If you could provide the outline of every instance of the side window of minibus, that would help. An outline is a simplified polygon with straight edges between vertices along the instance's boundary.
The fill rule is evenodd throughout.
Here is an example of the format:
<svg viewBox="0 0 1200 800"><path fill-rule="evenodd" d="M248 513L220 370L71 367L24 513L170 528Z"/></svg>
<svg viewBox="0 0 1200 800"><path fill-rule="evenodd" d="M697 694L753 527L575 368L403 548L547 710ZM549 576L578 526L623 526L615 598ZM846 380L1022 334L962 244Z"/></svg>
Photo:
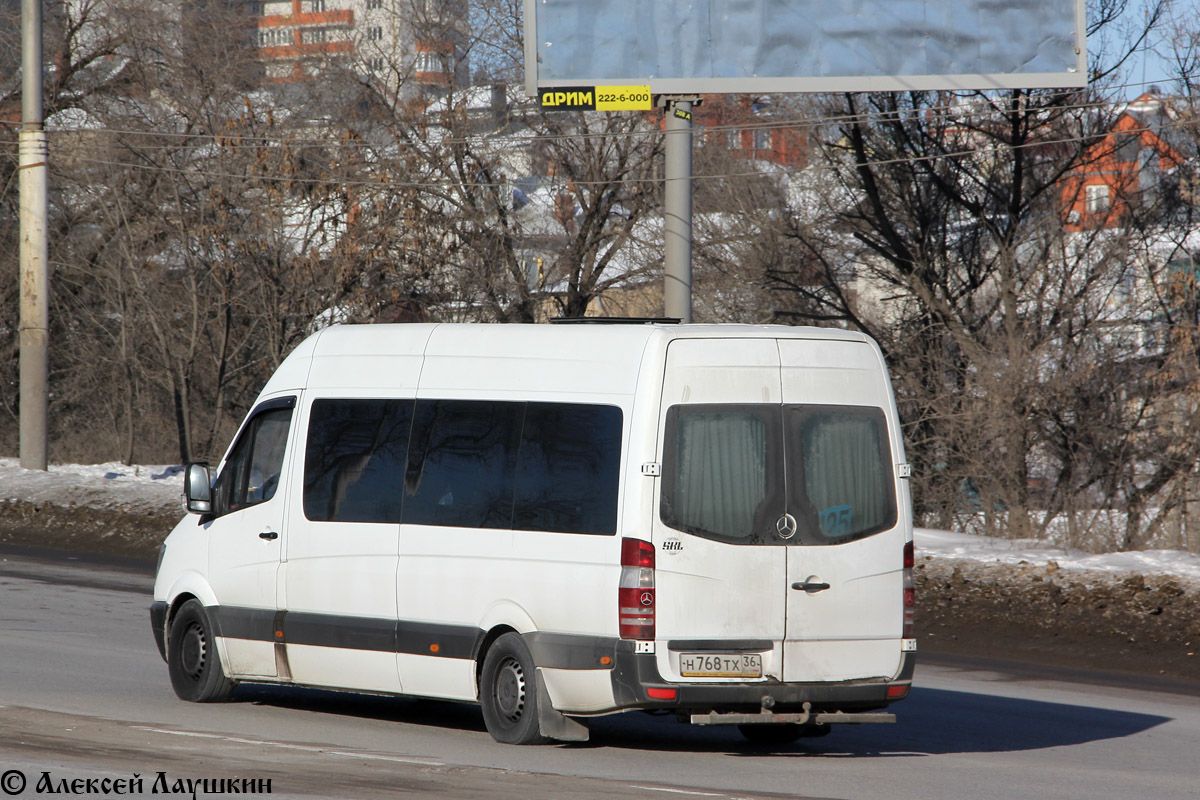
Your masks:
<svg viewBox="0 0 1200 800"><path fill-rule="evenodd" d="M560 403L530 402L527 406L516 469L513 528L523 530L610 535L616 533L622 426L622 410L614 406Z"/></svg>
<svg viewBox="0 0 1200 800"><path fill-rule="evenodd" d="M405 492L402 515L404 523L443 526L507 529L511 528L516 459L525 407L522 402L447 400L418 400L415 409L404 484Z"/></svg>
<svg viewBox="0 0 1200 800"><path fill-rule="evenodd" d="M245 427L214 483L214 514L219 515L242 509L272 499L277 491L282 468L292 411L291 406L266 409L255 416Z"/></svg>
<svg viewBox="0 0 1200 800"><path fill-rule="evenodd" d="M313 521L391 523L400 523L403 494L402 489L414 401L401 399L317 399L310 412L305 455L303 505L306 518Z"/></svg>

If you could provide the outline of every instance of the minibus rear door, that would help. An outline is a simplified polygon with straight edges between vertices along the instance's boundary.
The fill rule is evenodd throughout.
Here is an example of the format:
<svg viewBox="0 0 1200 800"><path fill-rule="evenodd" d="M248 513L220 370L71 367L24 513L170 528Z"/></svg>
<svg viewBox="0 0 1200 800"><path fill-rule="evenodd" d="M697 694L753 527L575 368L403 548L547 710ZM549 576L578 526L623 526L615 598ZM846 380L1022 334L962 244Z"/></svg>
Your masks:
<svg viewBox="0 0 1200 800"><path fill-rule="evenodd" d="M669 344L663 391L661 497L653 525L656 554L657 640L669 648L669 653L658 652L660 669L680 680L782 679L782 663L775 645L784 638L786 565L785 549L767 537L782 502L782 448L778 446L781 394L778 352L774 339L677 339Z"/></svg>
<svg viewBox="0 0 1200 800"><path fill-rule="evenodd" d="M786 480L787 510L776 522L777 534L793 541L787 546L786 633L784 648L784 681L856 681L894 675L900 664L903 617L903 553L905 532L897 511L894 436L886 410L893 405L890 387L877 350L867 342L780 339L779 346L783 395L783 426L787 452Z"/></svg>

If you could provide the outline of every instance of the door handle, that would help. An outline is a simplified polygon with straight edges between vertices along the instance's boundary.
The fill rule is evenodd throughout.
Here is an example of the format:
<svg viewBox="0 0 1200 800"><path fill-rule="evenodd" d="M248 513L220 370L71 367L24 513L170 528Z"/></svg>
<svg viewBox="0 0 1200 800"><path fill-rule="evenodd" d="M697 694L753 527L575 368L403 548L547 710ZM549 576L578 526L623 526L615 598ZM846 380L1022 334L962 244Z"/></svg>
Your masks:
<svg viewBox="0 0 1200 800"><path fill-rule="evenodd" d="M831 586L828 582L811 581L795 582L790 587L795 590L801 590L811 594L829 589Z"/></svg>
<svg viewBox="0 0 1200 800"><path fill-rule="evenodd" d="M271 531L264 531L259 534L259 538L266 540L274 540L278 538L278 533Z"/></svg>

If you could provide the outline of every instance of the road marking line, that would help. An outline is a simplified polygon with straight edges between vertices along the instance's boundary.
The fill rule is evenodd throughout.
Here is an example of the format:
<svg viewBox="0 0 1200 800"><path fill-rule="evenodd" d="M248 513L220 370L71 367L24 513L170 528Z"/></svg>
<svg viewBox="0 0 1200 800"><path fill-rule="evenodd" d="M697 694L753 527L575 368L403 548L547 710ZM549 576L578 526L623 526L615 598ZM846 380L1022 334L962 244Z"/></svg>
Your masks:
<svg viewBox="0 0 1200 800"><path fill-rule="evenodd" d="M403 757L374 754L358 753L347 751L326 751L331 755L337 755L355 758L386 761L409 764L428 766L446 766L445 763L432 759L417 757Z"/></svg>
<svg viewBox="0 0 1200 800"><path fill-rule="evenodd" d="M643 790L705 797L728 797L728 795L722 794L702 792L687 790L658 787L640 786L635 785L631 788Z"/></svg>
<svg viewBox="0 0 1200 800"><path fill-rule="evenodd" d="M209 733L161 729L143 726L133 726L135 729L148 732L193 738L210 739L239 744L261 745L310 753L316 753L369 760L378 760L426 766L446 766L444 762L433 759L418 757L409 757L362 753L350 751L329 750L325 748L265 740L257 740Z"/></svg>

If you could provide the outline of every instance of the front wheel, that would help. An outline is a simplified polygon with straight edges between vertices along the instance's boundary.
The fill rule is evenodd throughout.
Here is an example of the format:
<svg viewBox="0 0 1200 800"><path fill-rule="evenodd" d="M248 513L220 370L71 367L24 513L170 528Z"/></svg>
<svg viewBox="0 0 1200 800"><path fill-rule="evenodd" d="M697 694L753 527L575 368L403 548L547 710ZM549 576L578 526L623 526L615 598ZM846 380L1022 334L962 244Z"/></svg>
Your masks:
<svg viewBox="0 0 1200 800"><path fill-rule="evenodd" d="M550 741L540 733L537 702L537 675L531 653L518 633L505 633L497 639L485 655L480 678L480 698L484 720L488 731L496 741L511 744L537 744Z"/></svg>
<svg viewBox="0 0 1200 800"><path fill-rule="evenodd" d="M202 604L197 599L189 599L180 607L170 626L168 648L168 667L173 688L179 698L191 702L221 702L229 699L235 684L224 675L216 648L212 627Z"/></svg>

